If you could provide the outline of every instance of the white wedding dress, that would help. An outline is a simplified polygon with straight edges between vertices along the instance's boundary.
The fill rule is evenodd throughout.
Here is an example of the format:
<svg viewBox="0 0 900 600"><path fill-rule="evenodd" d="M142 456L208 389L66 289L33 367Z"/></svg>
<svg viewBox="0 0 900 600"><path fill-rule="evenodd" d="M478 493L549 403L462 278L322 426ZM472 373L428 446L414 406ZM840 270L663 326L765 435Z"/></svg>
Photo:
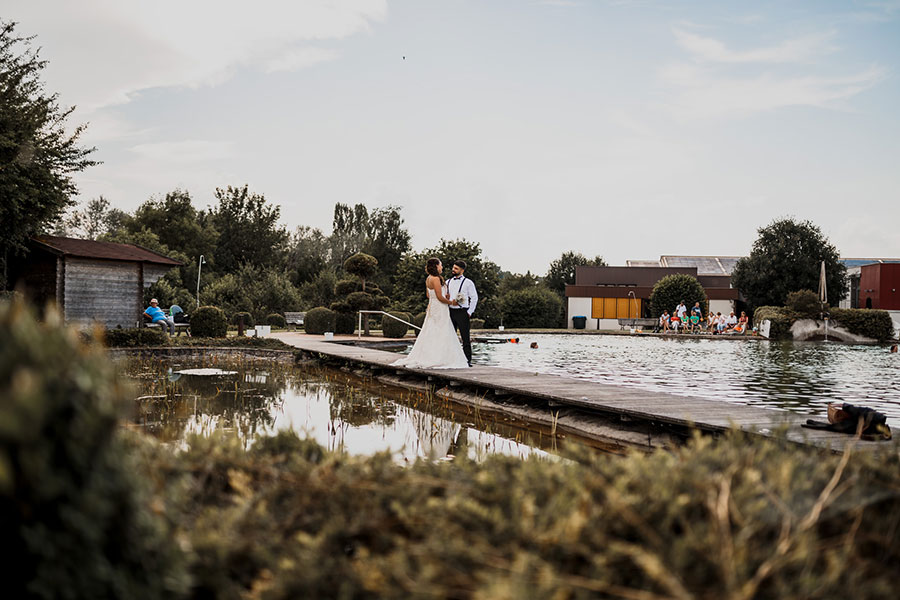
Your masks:
<svg viewBox="0 0 900 600"><path fill-rule="evenodd" d="M451 369L460 368L468 368L468 363L450 318L449 307L438 299L433 289L428 288L427 292L429 300L423 325L412 349L407 356L396 361L391 365L415 368Z"/></svg>

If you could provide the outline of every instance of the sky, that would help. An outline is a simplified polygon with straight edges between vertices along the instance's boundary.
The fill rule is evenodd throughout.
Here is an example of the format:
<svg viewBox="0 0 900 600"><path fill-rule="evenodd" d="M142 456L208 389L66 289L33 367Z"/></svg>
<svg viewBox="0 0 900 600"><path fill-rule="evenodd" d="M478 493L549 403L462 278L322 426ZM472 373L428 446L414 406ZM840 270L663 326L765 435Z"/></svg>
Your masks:
<svg viewBox="0 0 900 600"><path fill-rule="evenodd" d="M76 176L82 202L103 195L115 207L131 212L147 199L179 188L189 191L198 209L213 205L215 188L245 185L281 207L282 223L291 230L304 224L330 232L334 204L399 205L417 251L436 245L441 238L480 242L484 256L510 271L544 273L552 260L569 250L603 256L609 264L674 255L747 255L760 227L787 215L817 223L844 257L900 257L900 0L775 2L596 0L243 0L79 0L4 0L0 19L17 21L19 35L34 35L48 64L43 79L64 106L76 105L71 123L89 123L83 141L103 163Z"/></svg>

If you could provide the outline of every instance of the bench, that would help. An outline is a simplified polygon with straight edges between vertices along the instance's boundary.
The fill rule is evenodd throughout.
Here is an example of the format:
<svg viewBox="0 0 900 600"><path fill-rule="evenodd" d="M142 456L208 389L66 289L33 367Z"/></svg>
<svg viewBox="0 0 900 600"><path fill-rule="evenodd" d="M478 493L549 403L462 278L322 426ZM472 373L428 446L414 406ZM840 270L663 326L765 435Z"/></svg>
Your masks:
<svg viewBox="0 0 900 600"><path fill-rule="evenodd" d="M294 325L302 327L304 324L305 312L286 312L284 313L286 325Z"/></svg>
<svg viewBox="0 0 900 600"><path fill-rule="evenodd" d="M175 323L175 336L180 336L183 331L189 337L191 337L190 327L190 323ZM150 328L164 328L164 324L161 322L151 322L147 320L147 318L142 315L141 324L143 327ZM168 332L168 328L166 325L164 330Z"/></svg>
<svg viewBox="0 0 900 600"><path fill-rule="evenodd" d="M641 328L641 329L658 327L659 319L649 318L619 318L617 320L621 329L630 328Z"/></svg>

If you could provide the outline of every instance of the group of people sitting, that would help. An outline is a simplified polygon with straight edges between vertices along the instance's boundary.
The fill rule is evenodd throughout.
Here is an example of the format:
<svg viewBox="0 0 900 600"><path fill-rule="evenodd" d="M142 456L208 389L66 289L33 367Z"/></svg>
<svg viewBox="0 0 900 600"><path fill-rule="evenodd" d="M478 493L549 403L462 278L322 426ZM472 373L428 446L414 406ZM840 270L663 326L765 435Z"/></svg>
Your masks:
<svg viewBox="0 0 900 600"><path fill-rule="evenodd" d="M730 333L746 333L749 326L749 319L743 310L738 318L733 310L727 318L720 312L709 311L705 319L699 301L688 311L683 299L671 314L665 309L659 320L659 329L665 332L672 331L676 333L680 332L721 334Z"/></svg>

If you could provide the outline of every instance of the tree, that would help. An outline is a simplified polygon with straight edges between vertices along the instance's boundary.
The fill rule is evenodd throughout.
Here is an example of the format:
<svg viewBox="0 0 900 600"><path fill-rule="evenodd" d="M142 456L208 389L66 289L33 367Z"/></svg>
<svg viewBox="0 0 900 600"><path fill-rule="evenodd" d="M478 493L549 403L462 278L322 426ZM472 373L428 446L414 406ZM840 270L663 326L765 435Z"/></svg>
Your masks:
<svg viewBox="0 0 900 600"><path fill-rule="evenodd" d="M370 255L362 253L357 253L346 260L343 265L344 271L359 278L362 285L362 291L366 292L366 281L372 277L378 270L378 262L376 258Z"/></svg>
<svg viewBox="0 0 900 600"><path fill-rule="evenodd" d="M708 302L705 290L695 277L685 274L673 274L662 278L655 284L650 297L651 312L654 317L659 317L664 310L673 310L683 300L688 310L699 301L705 314L708 308Z"/></svg>
<svg viewBox="0 0 900 600"><path fill-rule="evenodd" d="M378 261L372 256L361 253L357 253L346 260L343 265L344 271L359 278L361 283L361 291L352 291L346 286L342 286L340 281L336 286L336 295L339 291L350 292L345 299L337 301L340 306L332 305L332 310L339 312L356 312L362 310L384 310L390 301L377 286L367 285L367 281L378 271ZM369 315L363 315L363 325L365 335L369 335Z"/></svg>
<svg viewBox="0 0 900 600"><path fill-rule="evenodd" d="M532 289L541 284L539 278L533 275L529 271L524 274L507 274L501 277L498 289L498 293L501 298L510 292L523 290Z"/></svg>
<svg viewBox="0 0 900 600"><path fill-rule="evenodd" d="M270 267L281 265L290 235L278 223L280 216L280 207L267 204L264 195L249 192L248 185L239 188L229 186L225 189L217 188L215 195L219 203L217 207L210 212L211 223L219 233L218 243L214 252L215 265L218 269L232 273L239 265L247 264L259 267Z"/></svg>
<svg viewBox="0 0 900 600"><path fill-rule="evenodd" d="M419 253L407 253L398 266L392 293L396 309L415 314L424 311L427 303L425 292L425 264L427 259L434 256L440 258L443 262L445 278L450 275L452 265L455 260L464 260L467 264L465 275L476 284L479 297L475 317L486 319L485 327L496 327L500 321L500 311L497 303L500 269L496 264L483 258L480 244L462 239L450 241L442 239L437 247L427 249Z"/></svg>
<svg viewBox="0 0 900 600"><path fill-rule="evenodd" d="M189 263L196 263L200 255L211 260L215 250L219 234L209 221L206 214L196 209L193 205L191 195L185 190L175 189L161 198L153 197L141 204L125 225L128 230L132 232L148 229L156 234L162 243L171 249L181 252L189 258Z"/></svg>
<svg viewBox="0 0 900 600"><path fill-rule="evenodd" d="M818 290L821 262L825 261L827 286L830 304L837 305L846 295L847 281L846 268L840 261L838 250L831 244L818 227L808 221L796 221L792 218L777 220L758 230L759 235L753 246L749 257L742 258L737 263L732 274L732 286L739 289L752 308L766 305L783 306L790 292L802 290Z"/></svg>
<svg viewBox="0 0 900 600"><path fill-rule="evenodd" d="M0 200L0 284L4 289L7 284L7 263L11 256L23 252L27 238L40 232L59 217L72 202L70 198L78 192L72 175L99 163L87 157L96 149L81 147L78 142L86 126L80 125L70 132L67 120L76 107L60 108L57 94L46 94L39 76L47 63L38 57L38 51L30 48L32 38L22 38L15 33L16 23L0 21Z"/></svg>
<svg viewBox="0 0 900 600"><path fill-rule="evenodd" d="M328 240L320 229L300 225L292 236L287 256L287 267L293 282L298 286L312 281L324 270L328 267L329 255L330 250Z"/></svg>
<svg viewBox="0 0 900 600"><path fill-rule="evenodd" d="M580 253L572 251L568 251L563 253L560 258L555 260L550 263L549 269L544 281L549 288L555 292L562 298L565 294L565 284L575 284L575 270L577 266L606 266L604 259L599 255L590 260Z"/></svg>

